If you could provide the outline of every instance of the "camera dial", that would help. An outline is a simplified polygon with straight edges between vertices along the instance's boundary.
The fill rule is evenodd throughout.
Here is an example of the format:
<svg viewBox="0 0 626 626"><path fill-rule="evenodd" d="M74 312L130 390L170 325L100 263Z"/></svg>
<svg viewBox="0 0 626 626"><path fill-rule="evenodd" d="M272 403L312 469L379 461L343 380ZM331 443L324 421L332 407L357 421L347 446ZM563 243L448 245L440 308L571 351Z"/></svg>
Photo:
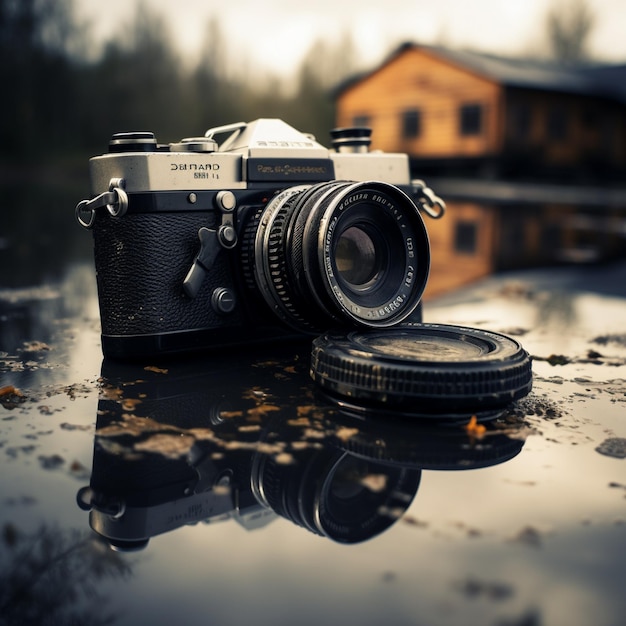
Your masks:
<svg viewBox="0 0 626 626"><path fill-rule="evenodd" d="M372 129L368 127L349 127L347 128L337 128L331 131L331 142L332 146L337 152L360 153L364 153L368 152L371 142Z"/></svg>
<svg viewBox="0 0 626 626"><path fill-rule="evenodd" d="M202 137L183 138L180 142L170 144L170 151L175 152L186 152L211 153L218 150L218 144L213 138Z"/></svg>
<svg viewBox="0 0 626 626"><path fill-rule="evenodd" d="M115 133L112 137L109 143L109 153L138 152L151 152L157 150L157 143L153 132L139 131L137 132L127 132Z"/></svg>

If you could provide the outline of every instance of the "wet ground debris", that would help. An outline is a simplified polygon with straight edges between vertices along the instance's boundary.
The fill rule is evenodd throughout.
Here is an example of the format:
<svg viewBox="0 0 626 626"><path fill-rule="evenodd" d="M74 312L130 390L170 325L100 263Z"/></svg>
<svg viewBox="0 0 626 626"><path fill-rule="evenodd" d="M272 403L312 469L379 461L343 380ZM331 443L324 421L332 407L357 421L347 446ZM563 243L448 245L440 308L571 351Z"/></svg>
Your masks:
<svg viewBox="0 0 626 626"><path fill-rule="evenodd" d="M560 365L564 365L568 364L572 362L570 358L563 355L553 354L543 360L547 361L550 365L555 366ZM533 357L534 360L541 360L537 357Z"/></svg>
<svg viewBox="0 0 626 626"><path fill-rule="evenodd" d="M8 385L6 386L0 387L0 403L6 410L12 410L25 402L27 398L21 391L12 385Z"/></svg>
<svg viewBox="0 0 626 626"><path fill-rule="evenodd" d="M626 347L626 334L606 334L594 338L590 341L596 344L605 346L609 344L613 344L621 346Z"/></svg>
<svg viewBox="0 0 626 626"><path fill-rule="evenodd" d="M460 582L455 583L455 588L466 596L472 598L482 597L494 601L502 601L514 596L514 588L508 583L484 581L472 577Z"/></svg>
<svg viewBox="0 0 626 626"><path fill-rule="evenodd" d="M578 364L593 364L598 365L621 366L626 365L626 358L622 357L606 356L594 350L589 349L584 356L575 356L571 357L560 354L552 354L546 357L535 355L532 356L532 360L537 362L541 361L549 363L552 366L561 366L575 363Z"/></svg>
<svg viewBox="0 0 626 626"><path fill-rule="evenodd" d="M542 546L543 540L543 535L547 533L533 526L525 526L509 539L510 541L523 544L531 547L538 548Z"/></svg>
<svg viewBox="0 0 626 626"><path fill-rule="evenodd" d="M10 395L15 395L24 396L12 385L8 385L0 388L0 397L2 397Z"/></svg>
<svg viewBox="0 0 626 626"><path fill-rule="evenodd" d="M23 356L26 355L31 357L40 356L44 353L50 351L50 346L44 342L34 340L36 341L30 341L24 342L22 348L18 349L18 352L22 354Z"/></svg>
<svg viewBox="0 0 626 626"><path fill-rule="evenodd" d="M93 430L93 424L71 424L67 422L62 422L59 426L61 429L69 431L89 431Z"/></svg>
<svg viewBox="0 0 626 626"><path fill-rule="evenodd" d="M79 395L85 397L93 391L93 387L90 385L82 383L74 383L62 387L62 391L71 399L69 400L75 400Z"/></svg>
<svg viewBox="0 0 626 626"><path fill-rule="evenodd" d="M476 415L472 415L469 422L464 427L467 433L471 438L482 439L486 432L486 427L482 424L478 423Z"/></svg>
<svg viewBox="0 0 626 626"><path fill-rule="evenodd" d="M527 397L517 400L508 407L503 417L508 419L512 418L523 419L529 416L536 416L548 419L554 419L562 417L566 412L555 402L546 398L537 395L531 392Z"/></svg>
<svg viewBox="0 0 626 626"><path fill-rule="evenodd" d="M622 459L626 458L626 438L611 437L605 440L594 449L599 453L603 455L615 458Z"/></svg>
<svg viewBox="0 0 626 626"><path fill-rule="evenodd" d="M168 369L161 368L156 366L148 366L144 367L144 370L147 371L160 374L166 374L168 373Z"/></svg>
<svg viewBox="0 0 626 626"><path fill-rule="evenodd" d="M65 459L57 454L53 454L47 456L43 455L39 455L38 459L42 468L46 470L53 470L59 468L65 464Z"/></svg>
<svg viewBox="0 0 626 626"><path fill-rule="evenodd" d="M514 336L525 336L530 330L522 327L506 327L498 331L504 334Z"/></svg>
<svg viewBox="0 0 626 626"><path fill-rule="evenodd" d="M40 341L32 341L24 343L22 348L18 348L15 354L10 354L4 351L0 352L0 373L10 373L34 371L43 368L50 369L56 366L47 362L46 353L51 350L50 346Z"/></svg>

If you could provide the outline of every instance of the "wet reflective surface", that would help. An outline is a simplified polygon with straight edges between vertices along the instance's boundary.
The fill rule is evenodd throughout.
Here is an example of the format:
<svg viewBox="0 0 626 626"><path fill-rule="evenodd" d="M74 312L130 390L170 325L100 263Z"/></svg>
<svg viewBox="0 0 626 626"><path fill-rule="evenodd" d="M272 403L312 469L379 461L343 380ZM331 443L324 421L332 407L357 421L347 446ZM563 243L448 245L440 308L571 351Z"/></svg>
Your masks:
<svg viewBox="0 0 626 626"><path fill-rule="evenodd" d="M534 387L530 394L487 423L400 420L379 415L372 419L346 414L318 394L308 374L310 346L303 345L161 363L122 365L102 361L95 282L90 266L76 266L55 286L0 291L0 623L230 624L349 623L361 624L618 625L626 619L626 370L626 266L622 264L519 273L495 277L425 305L425 321L458 324L511 334L533 355Z"/></svg>

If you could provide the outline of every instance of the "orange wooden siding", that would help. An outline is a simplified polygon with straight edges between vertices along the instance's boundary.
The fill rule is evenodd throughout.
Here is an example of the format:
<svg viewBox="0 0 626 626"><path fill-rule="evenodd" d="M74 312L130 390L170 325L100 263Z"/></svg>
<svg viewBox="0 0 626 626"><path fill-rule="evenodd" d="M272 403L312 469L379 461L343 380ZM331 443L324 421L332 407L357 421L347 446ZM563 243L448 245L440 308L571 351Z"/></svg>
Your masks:
<svg viewBox="0 0 626 626"><path fill-rule="evenodd" d="M503 90L498 84L469 72L420 49L410 49L380 68L364 80L347 89L337 101L337 126L351 126L359 119L365 117L372 128L372 148L391 152L399 151L422 157L471 156L497 153L503 145L504 121L502 114ZM460 109L461 105L479 105L482 109L482 131L475 135L462 135L460 131ZM420 114L420 133L416 138L408 140L402 138L402 114L409 110L418 110Z"/></svg>
<svg viewBox="0 0 626 626"><path fill-rule="evenodd" d="M591 169L597 174L614 170L613 179L626 169L626 107L624 103L598 94L561 92L556 82L553 89L529 86L513 88L482 74L429 48L405 47L376 70L341 91L336 100L336 126L369 125L372 129L372 148L390 152L404 152L418 160L443 160L486 158L522 160L521 166L540 172L543 167ZM461 109L468 106L480 107L480 129L476 132L461 131ZM412 110L417 118L413 136L407 136L403 124L403 116Z"/></svg>

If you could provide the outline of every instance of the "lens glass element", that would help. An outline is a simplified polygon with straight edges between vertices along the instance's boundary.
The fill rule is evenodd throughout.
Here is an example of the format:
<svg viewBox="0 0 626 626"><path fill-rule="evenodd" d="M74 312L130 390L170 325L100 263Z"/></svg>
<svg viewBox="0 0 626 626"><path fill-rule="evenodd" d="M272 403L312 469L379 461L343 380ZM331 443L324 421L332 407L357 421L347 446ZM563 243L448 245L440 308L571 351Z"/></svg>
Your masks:
<svg viewBox="0 0 626 626"><path fill-rule="evenodd" d="M347 283L357 288L365 286L372 282L380 272L383 250L377 250L373 239L363 227L357 226L351 226L340 235L335 253L335 260L340 277Z"/></svg>

